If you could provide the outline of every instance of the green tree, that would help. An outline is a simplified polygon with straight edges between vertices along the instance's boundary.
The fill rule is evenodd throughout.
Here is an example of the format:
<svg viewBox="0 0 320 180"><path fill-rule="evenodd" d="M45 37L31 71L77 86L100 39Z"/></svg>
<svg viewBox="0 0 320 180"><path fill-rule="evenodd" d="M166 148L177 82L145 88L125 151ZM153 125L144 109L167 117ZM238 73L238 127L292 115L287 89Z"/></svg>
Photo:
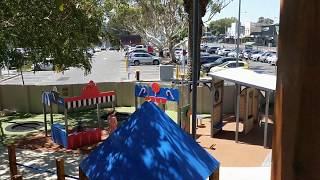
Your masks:
<svg viewBox="0 0 320 180"><path fill-rule="evenodd" d="M14 60L12 53L18 48L22 48L28 53L22 57L33 63L42 62L47 57L52 57L56 71L62 71L68 67L76 67L83 68L86 72L90 72L91 68L91 59L84 53L88 47L99 42L99 36L101 31L103 16L103 9L99 0L70 0L66 1L60 0L49 0L45 1L39 0L28 1L22 0L2 0L0 3L0 46L1 58L6 59Z"/></svg>
<svg viewBox="0 0 320 180"><path fill-rule="evenodd" d="M213 34L216 35L225 34L227 28L232 26L231 25L231 24L236 22L238 20L234 17L229 17L231 18L225 18L214 21L211 21L209 25L209 27Z"/></svg>
<svg viewBox="0 0 320 180"><path fill-rule="evenodd" d="M186 14L184 13L183 4L182 0L152 0L154 1L146 0L129 0L125 1L121 0L110 0L106 6L109 13L109 20L110 26L114 26L112 28L125 30L131 33L139 35L146 41L150 42L160 50L165 47L169 47L173 63L176 62L174 54L174 49L175 45L179 40L183 34L184 31L187 26Z"/></svg>

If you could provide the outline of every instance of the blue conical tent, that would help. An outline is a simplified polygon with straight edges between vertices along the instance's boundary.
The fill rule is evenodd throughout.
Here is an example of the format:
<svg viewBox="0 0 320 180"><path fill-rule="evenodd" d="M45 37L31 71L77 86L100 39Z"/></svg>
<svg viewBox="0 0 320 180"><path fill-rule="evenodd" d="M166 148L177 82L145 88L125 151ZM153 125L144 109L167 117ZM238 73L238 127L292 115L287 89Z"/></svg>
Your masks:
<svg viewBox="0 0 320 180"><path fill-rule="evenodd" d="M139 180L144 179L151 180L155 179L182 180L196 180L205 179L213 173L219 166L219 162L215 159L200 146L188 135L168 116L152 102L145 102L138 111L132 114L128 121L121 126L86 158L80 163L80 167L85 174L90 179L101 179L128 180L126 179Z"/></svg>

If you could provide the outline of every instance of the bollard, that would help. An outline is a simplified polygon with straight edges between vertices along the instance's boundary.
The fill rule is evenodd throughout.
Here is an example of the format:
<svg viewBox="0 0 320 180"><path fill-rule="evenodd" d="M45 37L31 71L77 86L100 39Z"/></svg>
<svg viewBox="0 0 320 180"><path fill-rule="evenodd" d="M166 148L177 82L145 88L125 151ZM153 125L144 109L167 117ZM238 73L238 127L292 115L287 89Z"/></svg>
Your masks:
<svg viewBox="0 0 320 180"><path fill-rule="evenodd" d="M140 81L140 71L136 71L136 76L135 74L136 80L136 81Z"/></svg>
<svg viewBox="0 0 320 180"><path fill-rule="evenodd" d="M14 178L14 176L18 174L16 162L16 152L15 145L11 145L7 146L8 151L9 163L10 174L12 179Z"/></svg>
<svg viewBox="0 0 320 180"><path fill-rule="evenodd" d="M180 78L179 77L180 72L179 71L179 66L177 64L176 69L176 79Z"/></svg>
<svg viewBox="0 0 320 180"><path fill-rule="evenodd" d="M56 159L57 177L57 180L65 180L64 164L64 160L61 158L60 158Z"/></svg>
<svg viewBox="0 0 320 180"><path fill-rule="evenodd" d="M213 173L209 176L209 180L219 180L219 166L218 169Z"/></svg>

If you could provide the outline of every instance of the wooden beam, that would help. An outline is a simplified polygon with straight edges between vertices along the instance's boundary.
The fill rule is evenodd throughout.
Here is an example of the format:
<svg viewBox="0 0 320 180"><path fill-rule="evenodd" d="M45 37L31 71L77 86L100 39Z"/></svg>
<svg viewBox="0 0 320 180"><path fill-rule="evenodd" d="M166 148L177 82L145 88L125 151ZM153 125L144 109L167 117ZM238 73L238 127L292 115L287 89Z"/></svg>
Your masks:
<svg viewBox="0 0 320 180"><path fill-rule="evenodd" d="M57 176L57 180L65 180L65 176L64 165L64 160L61 158L59 158L57 159L56 160Z"/></svg>
<svg viewBox="0 0 320 180"><path fill-rule="evenodd" d="M209 176L209 180L219 180L219 167L214 173Z"/></svg>
<svg viewBox="0 0 320 180"><path fill-rule="evenodd" d="M319 179L320 161L320 122L319 118L320 102L320 55L319 51L320 47L320 0L310 0L306 1L298 0L281 0L280 25L280 30L278 50L278 58L277 87L275 111L275 129L273 143L272 180L289 180L298 179L304 180Z"/></svg>
<svg viewBox="0 0 320 180"><path fill-rule="evenodd" d="M16 150L15 145L11 145L7 146L8 151L9 163L9 164L10 173L12 180L14 176L18 174L16 162Z"/></svg>

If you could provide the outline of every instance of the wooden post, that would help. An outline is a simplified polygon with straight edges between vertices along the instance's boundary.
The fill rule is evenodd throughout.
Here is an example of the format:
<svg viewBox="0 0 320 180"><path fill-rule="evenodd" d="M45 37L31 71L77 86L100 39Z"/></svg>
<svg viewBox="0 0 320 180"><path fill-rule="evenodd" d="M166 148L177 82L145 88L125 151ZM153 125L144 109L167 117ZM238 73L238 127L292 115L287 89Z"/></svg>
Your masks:
<svg viewBox="0 0 320 180"><path fill-rule="evenodd" d="M320 5L320 0L310 0L306 1L296 0L281 0L280 24L280 28L278 50L278 58L277 87L275 103L275 127L272 151L272 180L311 180L319 179L320 175L320 168L319 164L320 160L320 129L319 113L320 105L320 78L319 74L320 66L320 55L319 51L320 47L320 13L319 9Z"/></svg>
<svg viewBox="0 0 320 180"><path fill-rule="evenodd" d="M64 160L61 158L59 158L57 159L56 160L57 176L57 180L65 180L65 176L64 165Z"/></svg>
<svg viewBox="0 0 320 180"><path fill-rule="evenodd" d="M23 180L22 175L16 175L12 177L12 180L22 180L22 178Z"/></svg>
<svg viewBox="0 0 320 180"><path fill-rule="evenodd" d="M79 180L87 180L87 178L84 172L82 170L80 166L79 169Z"/></svg>
<svg viewBox="0 0 320 180"><path fill-rule="evenodd" d="M7 146L8 151L9 163L9 164L10 173L12 180L14 176L18 174L16 162L16 152L15 145L11 145Z"/></svg>
<svg viewBox="0 0 320 180"><path fill-rule="evenodd" d="M209 180L219 180L219 167L214 173L209 176Z"/></svg>

